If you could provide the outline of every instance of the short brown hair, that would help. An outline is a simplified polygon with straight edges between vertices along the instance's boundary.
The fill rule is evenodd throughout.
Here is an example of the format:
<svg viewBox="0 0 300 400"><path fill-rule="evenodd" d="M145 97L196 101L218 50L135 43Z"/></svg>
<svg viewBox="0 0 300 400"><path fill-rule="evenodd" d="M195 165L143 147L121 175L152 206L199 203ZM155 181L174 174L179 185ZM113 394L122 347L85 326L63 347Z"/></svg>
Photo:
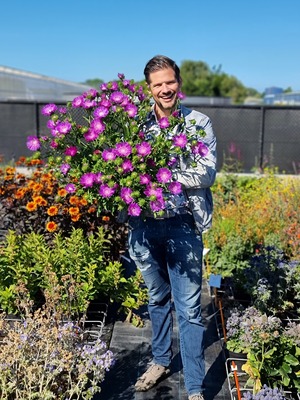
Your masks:
<svg viewBox="0 0 300 400"><path fill-rule="evenodd" d="M175 61L166 56L161 55L157 55L150 59L147 63L144 69L144 74L147 84L150 84L150 73L158 71L167 68L171 68L174 70L176 79L180 83L181 81L180 70Z"/></svg>

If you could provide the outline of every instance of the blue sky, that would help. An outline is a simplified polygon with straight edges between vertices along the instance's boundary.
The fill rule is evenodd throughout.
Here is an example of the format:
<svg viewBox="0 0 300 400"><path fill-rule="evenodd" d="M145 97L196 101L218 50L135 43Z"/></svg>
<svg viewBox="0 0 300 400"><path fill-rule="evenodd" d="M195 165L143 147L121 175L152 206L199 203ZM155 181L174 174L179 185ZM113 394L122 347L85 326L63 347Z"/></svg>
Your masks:
<svg viewBox="0 0 300 400"><path fill-rule="evenodd" d="M221 65L222 71L239 79L245 86L254 88L262 92L266 87L275 86L300 90L300 0L294 0L200 0L32 0L6 0L1 2L0 15L0 65L16 68L61 79L77 82L83 82L87 79L99 78L107 81L115 79L119 72L124 73L127 79L142 80L145 63L155 54L164 54L174 59L179 65L185 60L206 62L210 68Z"/></svg>

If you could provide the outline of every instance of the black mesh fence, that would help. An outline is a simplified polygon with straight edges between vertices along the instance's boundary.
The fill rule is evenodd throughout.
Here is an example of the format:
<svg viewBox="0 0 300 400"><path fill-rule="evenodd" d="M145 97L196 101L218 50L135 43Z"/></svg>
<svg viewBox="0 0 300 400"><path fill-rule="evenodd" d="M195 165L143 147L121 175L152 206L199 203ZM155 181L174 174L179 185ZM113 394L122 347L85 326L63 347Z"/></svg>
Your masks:
<svg viewBox="0 0 300 400"><path fill-rule="evenodd" d="M300 107L290 106L239 106L193 105L193 108L202 112L211 118L218 143L218 172L222 169L232 170L236 172L249 172L266 167L277 167L279 172L290 174L300 174ZM4 164L18 159L22 156L29 156L33 154L26 147L26 138L30 135L48 135L49 131L46 125L48 119L40 113L45 103L15 102L0 102L0 156ZM79 123L84 123L83 115L79 112L75 114Z"/></svg>

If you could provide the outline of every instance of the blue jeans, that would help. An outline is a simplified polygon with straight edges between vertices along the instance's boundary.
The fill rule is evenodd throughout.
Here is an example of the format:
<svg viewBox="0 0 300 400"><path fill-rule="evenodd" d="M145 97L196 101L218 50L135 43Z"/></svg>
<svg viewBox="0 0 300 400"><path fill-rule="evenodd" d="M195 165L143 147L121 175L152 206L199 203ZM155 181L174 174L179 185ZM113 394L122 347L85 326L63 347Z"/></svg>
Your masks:
<svg viewBox="0 0 300 400"><path fill-rule="evenodd" d="M185 385L189 395L201 392L205 373L203 340L204 332L201 316L202 255L203 251L202 236L197 232L192 214L183 214L171 218L161 219L133 217L129 218L129 253L142 274L149 293L149 301L148 308L152 326L152 345L153 361L158 364L169 367L172 356L172 299L174 302L179 329L181 356L184 370Z"/></svg>

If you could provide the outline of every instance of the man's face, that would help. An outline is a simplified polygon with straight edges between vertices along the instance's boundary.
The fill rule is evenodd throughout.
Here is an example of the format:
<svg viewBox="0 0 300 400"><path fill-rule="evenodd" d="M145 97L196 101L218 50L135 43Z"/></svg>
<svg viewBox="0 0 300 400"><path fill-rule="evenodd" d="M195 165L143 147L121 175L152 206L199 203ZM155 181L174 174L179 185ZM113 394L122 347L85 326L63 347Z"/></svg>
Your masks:
<svg viewBox="0 0 300 400"><path fill-rule="evenodd" d="M178 82L175 76L175 72L171 68L167 68L162 70L157 71L150 74L150 81L149 88L156 104L155 106L155 110L159 118L171 115L172 111L173 111L177 101L177 94L180 89L180 82Z"/></svg>

